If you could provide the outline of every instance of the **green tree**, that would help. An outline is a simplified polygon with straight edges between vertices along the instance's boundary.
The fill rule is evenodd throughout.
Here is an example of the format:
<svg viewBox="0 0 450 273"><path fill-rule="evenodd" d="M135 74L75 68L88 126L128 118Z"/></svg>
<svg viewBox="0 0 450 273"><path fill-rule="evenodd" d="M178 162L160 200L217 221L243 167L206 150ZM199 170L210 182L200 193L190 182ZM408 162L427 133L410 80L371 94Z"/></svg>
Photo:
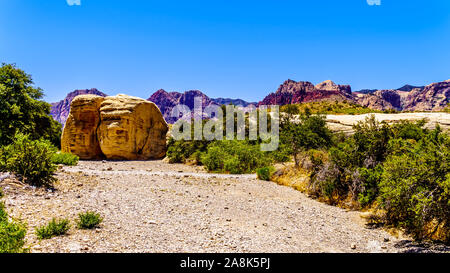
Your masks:
<svg viewBox="0 0 450 273"><path fill-rule="evenodd" d="M50 117L50 104L42 101L43 93L40 88L33 87L33 83L31 75L27 74L22 70L17 68L14 64L3 64L0 68L0 145L6 145L11 143L16 133L28 134L34 139L44 138L52 142L55 146L59 147L60 143L61 125Z"/></svg>
<svg viewBox="0 0 450 273"><path fill-rule="evenodd" d="M309 111L299 116L299 120L295 121L296 116L294 115L295 111L291 111L288 118L283 118L281 126L282 129L280 133L280 137L281 143L287 145L289 150L294 157L295 163L298 167L299 163L299 153L312 149L317 149L331 146L332 140L332 132L327 128L325 116L317 115L311 115Z"/></svg>

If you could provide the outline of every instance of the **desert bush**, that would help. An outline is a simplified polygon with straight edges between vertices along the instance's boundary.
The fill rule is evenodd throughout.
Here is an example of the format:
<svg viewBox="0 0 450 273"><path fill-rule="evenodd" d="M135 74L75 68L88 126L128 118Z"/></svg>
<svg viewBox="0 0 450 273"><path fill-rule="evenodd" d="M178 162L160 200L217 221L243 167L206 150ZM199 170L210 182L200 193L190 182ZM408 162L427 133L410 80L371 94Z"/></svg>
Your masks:
<svg viewBox="0 0 450 273"><path fill-rule="evenodd" d="M288 145L284 143L279 143L279 148L274 151L268 152L267 155L271 158L273 162L277 162L281 163L290 162L292 159L292 153L290 148L289 145Z"/></svg>
<svg viewBox="0 0 450 273"><path fill-rule="evenodd" d="M68 166L75 166L78 164L79 158L77 155L72 154L68 153L64 153L60 152L61 153L55 153L52 157L52 163L55 164L62 164Z"/></svg>
<svg viewBox="0 0 450 273"><path fill-rule="evenodd" d="M405 229L417 239L437 239L450 242L450 141L448 137L440 137L436 140L430 135L418 142L405 140L397 140L391 144L397 147L402 147L389 156L384 164L384 169L379 186L380 190L380 204L386 211L386 223Z"/></svg>
<svg viewBox="0 0 450 273"><path fill-rule="evenodd" d="M424 121L412 122L404 121L391 125L376 122L373 117L354 126L355 134L329 149L327 158L310 155L313 167L311 172L310 189L316 196L325 197L333 203L351 196L362 207L369 207L376 204L377 208L382 208L385 212L385 223L392 226L403 228L417 239L436 239L450 242L450 137L442 132L439 126L431 131L423 128Z"/></svg>
<svg viewBox="0 0 450 273"><path fill-rule="evenodd" d="M53 237L58 236L65 235L70 228L70 224L69 220L65 219L59 219L53 218L47 225L36 228L36 234L38 238L38 239L42 240L43 239L49 239Z"/></svg>
<svg viewBox="0 0 450 273"><path fill-rule="evenodd" d="M331 147L328 151L329 155L327 160L315 160L312 156L313 168L311 175L311 182L313 191L318 195L325 195L328 199L332 196L342 199L344 199L350 196L363 207L369 206L377 199L379 192L379 184L384 171L383 164L388 156L395 152L400 152L403 148L394 144L396 140L418 141L437 132L430 132L423 128L425 121L412 122L404 121L391 125L384 123L377 122L373 115L364 121L358 123L353 127L355 132L353 135L346 138L339 137L341 142Z"/></svg>
<svg viewBox="0 0 450 273"><path fill-rule="evenodd" d="M176 140L170 137L168 144L167 156L169 159L169 163L186 163L187 160L192 159L199 163L200 163L201 152L202 153L206 151L207 147L210 142L205 140L199 141L201 140Z"/></svg>
<svg viewBox="0 0 450 273"><path fill-rule="evenodd" d="M1 147L4 166L1 168L11 172L22 177L26 183L36 186L44 186L48 187L52 185L55 180L54 176L57 166L52 161L54 155L56 150L47 140L31 140L29 135L17 134L14 139L13 143L5 147Z"/></svg>
<svg viewBox="0 0 450 273"><path fill-rule="evenodd" d="M77 221L77 224L78 228L83 229L93 229L99 226L103 219L100 215L99 213L98 213L90 211L87 212L78 214L79 218Z"/></svg>
<svg viewBox="0 0 450 273"><path fill-rule="evenodd" d="M317 197L323 197L327 198L330 203L335 203L334 197L339 190L340 187L342 187L341 183L340 174L339 170L335 164L331 162L326 162L315 170L311 175L311 179L308 187L308 191L313 195ZM343 196L343 193L340 194Z"/></svg>
<svg viewBox="0 0 450 273"><path fill-rule="evenodd" d="M236 174L249 173L255 172L259 167L267 166L270 162L270 158L261 151L259 145L253 145L246 141L233 140L233 141L224 140L211 143L208 147L207 152L202 156L201 161L209 171L218 172L223 172Z"/></svg>
<svg viewBox="0 0 450 273"><path fill-rule="evenodd" d="M6 222L8 219L8 215L5 209L4 203L2 202L0 202L0 222Z"/></svg>
<svg viewBox="0 0 450 273"><path fill-rule="evenodd" d="M355 180L358 183L355 183L358 188L357 190L358 194L358 200L360 204L364 207L369 206L375 201L378 196L379 192L379 184L381 180L381 177L384 171L383 165L379 164L374 168L360 168L357 173L358 175Z"/></svg>
<svg viewBox="0 0 450 273"><path fill-rule="evenodd" d="M323 101L319 102L315 102L305 103L293 105L286 105L281 107L281 112L292 112L293 110L299 113L301 112L305 112L305 109L309 109L308 111L312 114L343 114L352 115L372 113L383 113L383 111L376 110L365 107L348 101L344 101L340 102L338 101L332 102ZM390 112L395 112L394 110ZM296 110L293 108L297 108Z"/></svg>
<svg viewBox="0 0 450 273"><path fill-rule="evenodd" d="M270 181L272 176L275 171L275 168L273 167L265 167L257 169L257 175L258 179L268 181Z"/></svg>
<svg viewBox="0 0 450 273"><path fill-rule="evenodd" d="M3 202L0 202L0 253L22 253L28 251L24 247L25 243L26 227L22 224L12 220L10 220L4 206Z"/></svg>

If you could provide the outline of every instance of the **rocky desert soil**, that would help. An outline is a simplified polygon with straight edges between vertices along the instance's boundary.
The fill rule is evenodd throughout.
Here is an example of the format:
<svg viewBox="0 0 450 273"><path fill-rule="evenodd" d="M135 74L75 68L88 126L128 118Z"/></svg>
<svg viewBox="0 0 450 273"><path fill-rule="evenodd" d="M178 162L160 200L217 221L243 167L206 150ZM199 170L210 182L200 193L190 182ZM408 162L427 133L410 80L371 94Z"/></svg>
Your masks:
<svg viewBox="0 0 450 273"><path fill-rule="evenodd" d="M77 167L64 167L57 174L58 181L53 192L33 188L22 184L11 178L4 179L0 184L6 194L5 202L10 215L28 223L27 243L32 252L112 252L143 253L178 252L250 252L314 252L424 252L449 251L447 247L414 244L406 237L397 238L380 229L368 228L358 212L344 210L318 202L291 188L259 180L253 175L228 175L208 174L202 168L184 165L172 165L159 161L131 162L81 161ZM39 241L34 234L35 227L48 223L52 217L68 218L73 223L68 235L47 240ZM99 229L89 231L79 230L74 225L77 214L88 210L98 211L105 218Z"/></svg>

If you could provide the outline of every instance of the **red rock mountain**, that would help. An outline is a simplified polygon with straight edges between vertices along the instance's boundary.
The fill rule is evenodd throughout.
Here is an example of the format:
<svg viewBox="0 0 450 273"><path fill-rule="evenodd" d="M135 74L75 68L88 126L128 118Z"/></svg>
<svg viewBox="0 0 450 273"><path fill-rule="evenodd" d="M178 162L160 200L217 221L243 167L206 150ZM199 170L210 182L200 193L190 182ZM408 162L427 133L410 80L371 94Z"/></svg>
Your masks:
<svg viewBox="0 0 450 273"><path fill-rule="evenodd" d="M367 92L351 92L351 87L347 85L338 85L330 81L323 82L314 86L312 83L304 81L297 82L292 80L288 80L281 85L276 92L268 95L259 105L280 105L319 101L340 101L347 100L375 110L384 110L393 109L399 111L439 111L445 108L450 102L450 80L438 83L434 83L424 87L417 87L408 85L396 90L382 90Z"/></svg>
<svg viewBox="0 0 450 273"><path fill-rule="evenodd" d="M355 99L351 92L351 87L348 85L338 85L331 81L326 81L314 86L311 82L303 81L298 82L291 80L287 80L280 86L276 92L270 94L259 103L259 105L278 105L295 104L309 102L328 100L338 101L349 100L354 101Z"/></svg>
<svg viewBox="0 0 450 273"><path fill-rule="evenodd" d="M70 111L70 105L72 101L75 97L79 95L90 94L106 97L107 95L94 88L93 89L77 90L74 91L68 94L65 99L60 101L60 102L50 104L52 105L50 115L57 121L64 125L66 121Z"/></svg>

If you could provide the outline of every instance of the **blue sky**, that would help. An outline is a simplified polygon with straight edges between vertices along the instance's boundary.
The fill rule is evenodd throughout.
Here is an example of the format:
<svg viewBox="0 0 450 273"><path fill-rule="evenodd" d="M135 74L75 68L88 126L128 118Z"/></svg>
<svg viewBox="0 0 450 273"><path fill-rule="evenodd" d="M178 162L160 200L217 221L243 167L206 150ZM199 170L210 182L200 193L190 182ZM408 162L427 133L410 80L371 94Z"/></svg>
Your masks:
<svg viewBox="0 0 450 273"><path fill-rule="evenodd" d="M146 98L160 88L170 91L200 90L212 97L237 97L255 102L274 90L286 79L307 80L316 83L329 79L341 84L351 84L354 90L365 88L395 88L407 83L419 85L450 79L450 0L381 0L381 6L369 6L366 0L317 0L297 1L209 0L160 1L142 0L81 0L81 6L69 6L65 0L0 0L0 62L15 63L33 76L36 85L44 89L47 101L58 101L73 89L97 88L109 94L125 93Z"/></svg>

